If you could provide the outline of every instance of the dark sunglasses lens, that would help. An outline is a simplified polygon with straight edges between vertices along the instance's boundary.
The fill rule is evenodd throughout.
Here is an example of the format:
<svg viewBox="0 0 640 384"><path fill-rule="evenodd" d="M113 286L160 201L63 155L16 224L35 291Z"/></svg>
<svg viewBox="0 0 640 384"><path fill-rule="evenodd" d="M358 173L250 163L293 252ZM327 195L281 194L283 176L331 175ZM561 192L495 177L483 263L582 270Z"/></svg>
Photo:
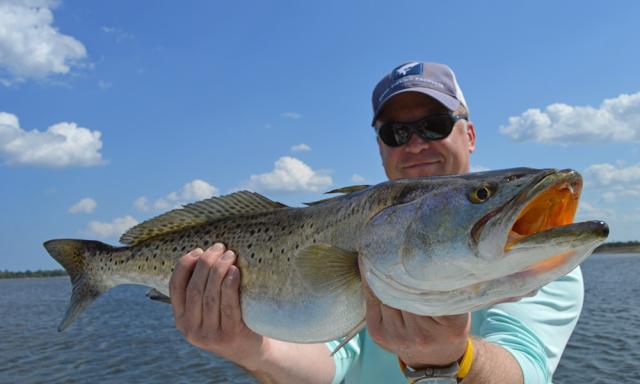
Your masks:
<svg viewBox="0 0 640 384"><path fill-rule="evenodd" d="M392 147L396 147L400 146L404 144L404 142L399 142L397 139L396 131L393 124L385 124L379 129L378 134L380 138L387 146Z"/></svg>
<svg viewBox="0 0 640 384"><path fill-rule="evenodd" d="M424 120L422 125L416 129L420 137L424 140L441 140L449 136L453 128L454 122L450 116L445 115L443 116L433 116L429 118Z"/></svg>

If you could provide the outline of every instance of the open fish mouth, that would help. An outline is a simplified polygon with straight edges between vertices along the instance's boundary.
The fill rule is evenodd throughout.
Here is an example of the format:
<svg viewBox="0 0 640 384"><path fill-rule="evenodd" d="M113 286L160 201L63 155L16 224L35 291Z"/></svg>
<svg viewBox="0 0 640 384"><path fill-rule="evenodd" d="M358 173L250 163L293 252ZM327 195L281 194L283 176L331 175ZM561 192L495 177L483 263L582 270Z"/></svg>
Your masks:
<svg viewBox="0 0 640 384"><path fill-rule="evenodd" d="M541 246L545 244L559 246L572 244L571 248L600 239L606 238L609 230L607 224L601 221L593 221L574 223L574 219L577 209L583 184L580 174L572 170L560 170L543 175L539 181L531 188L526 189L514 198L510 203L517 205L527 201L520 209L516 210L515 219L509 231L504 248L505 254L511 251ZM532 264L520 272L539 274L547 272L569 262L575 254L575 249L566 249Z"/></svg>
<svg viewBox="0 0 640 384"><path fill-rule="evenodd" d="M547 231L551 231L556 228L573 224L582 188L582 178L578 173L572 170L563 170L544 175L532 188L525 190L515 197L512 203L518 203L523 200L529 200L519 211L513 224L510 229L504 249L506 253L515 245L532 236L542 234Z"/></svg>

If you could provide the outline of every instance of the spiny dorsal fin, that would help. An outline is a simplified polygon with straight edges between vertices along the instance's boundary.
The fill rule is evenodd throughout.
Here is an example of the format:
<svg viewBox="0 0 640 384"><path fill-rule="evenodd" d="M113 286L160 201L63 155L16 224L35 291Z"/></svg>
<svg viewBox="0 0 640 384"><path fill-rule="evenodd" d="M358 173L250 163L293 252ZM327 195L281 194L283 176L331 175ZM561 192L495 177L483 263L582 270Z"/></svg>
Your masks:
<svg viewBox="0 0 640 384"><path fill-rule="evenodd" d="M152 237L228 217L258 213L288 207L281 203L273 201L257 193L246 191L240 191L224 196L211 198L194 203L188 204L179 209L172 210L135 226L128 230L120 239L121 244L134 245Z"/></svg>
<svg viewBox="0 0 640 384"><path fill-rule="evenodd" d="M355 192L366 189L370 187L370 185L355 185L353 186L349 186L340 188L325 192L325 194L338 193L347 194ZM338 197L334 197L318 200L318 201L303 203L308 206L312 206L320 204L342 196L336 196Z"/></svg>
<svg viewBox="0 0 640 384"><path fill-rule="evenodd" d="M328 244L315 244L301 250L296 260L296 265L301 275L304 284L308 287L310 291L323 295L329 292L334 292L347 289L353 284L360 284L360 277L357 262L357 252L345 250Z"/></svg>
<svg viewBox="0 0 640 384"><path fill-rule="evenodd" d="M338 193L343 193L345 194L355 192L366 189L370 187L370 185L352 185L354 186L349 186L336 189L326 192L325 193L325 194Z"/></svg>

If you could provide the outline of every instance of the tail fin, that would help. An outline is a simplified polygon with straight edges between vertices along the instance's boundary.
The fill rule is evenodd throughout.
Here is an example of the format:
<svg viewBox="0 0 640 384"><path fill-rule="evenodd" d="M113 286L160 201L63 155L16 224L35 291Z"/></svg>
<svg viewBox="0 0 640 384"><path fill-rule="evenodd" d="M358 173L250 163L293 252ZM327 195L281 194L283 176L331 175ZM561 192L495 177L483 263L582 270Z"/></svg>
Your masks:
<svg viewBox="0 0 640 384"><path fill-rule="evenodd" d="M69 275L73 287L69 305L65 315L58 328L59 332L65 330L85 308L95 300L100 295L111 288L100 281L95 270L91 270L88 258L100 251L108 251L114 248L109 245L96 241L66 239L48 240L43 244L46 249L53 258L64 267Z"/></svg>

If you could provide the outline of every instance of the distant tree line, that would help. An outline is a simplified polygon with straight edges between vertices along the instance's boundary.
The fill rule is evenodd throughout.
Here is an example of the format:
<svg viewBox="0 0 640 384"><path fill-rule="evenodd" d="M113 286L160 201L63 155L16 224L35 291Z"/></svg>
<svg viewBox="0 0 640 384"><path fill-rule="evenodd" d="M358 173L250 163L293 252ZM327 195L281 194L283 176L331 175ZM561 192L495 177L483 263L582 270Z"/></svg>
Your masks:
<svg viewBox="0 0 640 384"><path fill-rule="evenodd" d="M9 271L5 269L4 271L0 271L0 279L5 278L33 278L44 277L65 276L67 275L66 271L62 270L39 270L33 271L29 270L18 272Z"/></svg>
<svg viewBox="0 0 640 384"><path fill-rule="evenodd" d="M621 250L629 250L637 252L640 252L640 241L628 241L626 242L613 242L605 243L596 248L595 252L603 252Z"/></svg>

